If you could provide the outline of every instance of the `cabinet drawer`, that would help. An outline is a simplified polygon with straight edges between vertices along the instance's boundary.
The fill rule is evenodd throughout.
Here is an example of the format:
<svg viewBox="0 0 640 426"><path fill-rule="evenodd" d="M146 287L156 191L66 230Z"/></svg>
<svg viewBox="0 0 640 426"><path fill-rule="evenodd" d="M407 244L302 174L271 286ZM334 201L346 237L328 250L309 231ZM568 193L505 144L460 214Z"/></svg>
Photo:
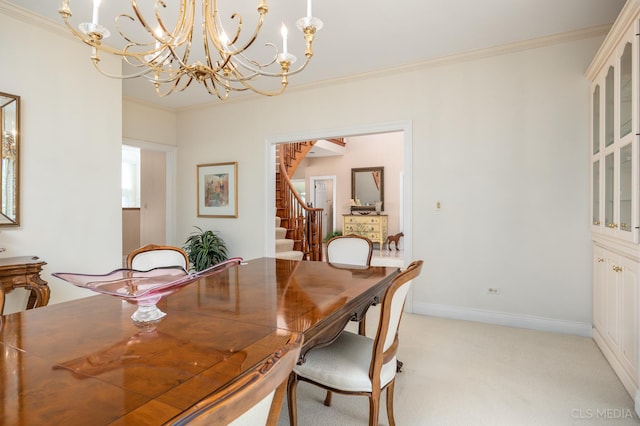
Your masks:
<svg viewBox="0 0 640 426"><path fill-rule="evenodd" d="M365 225L358 223L357 224L347 225L344 226L344 229L348 231L367 232L379 232L381 227L377 226Z"/></svg>

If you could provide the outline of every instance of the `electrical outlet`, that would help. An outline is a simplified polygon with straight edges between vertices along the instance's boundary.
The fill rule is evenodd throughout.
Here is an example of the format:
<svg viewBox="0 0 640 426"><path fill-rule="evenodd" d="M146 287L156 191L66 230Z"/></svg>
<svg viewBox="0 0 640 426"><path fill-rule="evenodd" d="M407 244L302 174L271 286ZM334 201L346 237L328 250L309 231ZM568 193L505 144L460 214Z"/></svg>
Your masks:
<svg viewBox="0 0 640 426"><path fill-rule="evenodd" d="M488 288L487 291L488 294L491 295L498 295L500 292L501 291L497 288Z"/></svg>

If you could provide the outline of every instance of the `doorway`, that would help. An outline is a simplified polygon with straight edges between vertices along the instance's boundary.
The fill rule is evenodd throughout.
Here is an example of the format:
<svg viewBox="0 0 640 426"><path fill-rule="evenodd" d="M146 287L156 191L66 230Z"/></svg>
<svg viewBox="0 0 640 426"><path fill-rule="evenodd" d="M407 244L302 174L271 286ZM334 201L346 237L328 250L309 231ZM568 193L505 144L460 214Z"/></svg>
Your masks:
<svg viewBox="0 0 640 426"><path fill-rule="evenodd" d="M412 260L412 195L413 191L412 172L412 121L392 122L326 130L307 131L288 134L266 139L267 150L268 154L265 158L266 163L265 190L269 193L275 193L276 184L275 180L277 165L273 159L276 155L278 145L301 141L349 137L382 135L392 133L401 133L402 147L398 152L398 157L402 165L402 173L393 174L398 180L396 185L398 200L396 207L398 216L398 226L402 227L404 243L402 257L405 265ZM266 213L264 226L265 232L265 252L267 256L275 256L275 225L272 219L276 214L275 197L267 197ZM342 188L342 179L338 183L341 188L337 191L350 193L350 177L345 177L344 181L349 186ZM346 209L341 201L334 201L334 209ZM344 165L344 171L352 165ZM339 215L334 214L334 222ZM407 301L409 307L411 295ZM385 205L387 201L385 196Z"/></svg>
<svg viewBox="0 0 640 426"><path fill-rule="evenodd" d="M122 144L140 149L140 172L139 205L134 209L123 209L123 257L129 252L131 243L137 247L150 243L159 244L177 245L174 240L175 218L175 211L174 202L176 182L176 147L138 140L124 139ZM137 235L127 235L133 230ZM128 242L127 248L124 243Z"/></svg>
<svg viewBox="0 0 640 426"><path fill-rule="evenodd" d="M309 185L312 196L311 201L314 207L323 209L322 221L323 239L328 235L332 234L336 228L336 209L335 205L336 193L336 176L309 176Z"/></svg>

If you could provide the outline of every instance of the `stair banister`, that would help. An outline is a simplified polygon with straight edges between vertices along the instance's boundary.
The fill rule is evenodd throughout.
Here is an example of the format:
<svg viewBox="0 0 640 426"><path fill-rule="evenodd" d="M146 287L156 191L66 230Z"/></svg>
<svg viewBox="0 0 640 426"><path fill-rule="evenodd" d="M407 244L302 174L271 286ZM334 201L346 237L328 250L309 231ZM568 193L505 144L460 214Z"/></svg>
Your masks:
<svg viewBox="0 0 640 426"><path fill-rule="evenodd" d="M288 175L285 157L289 157L281 152L279 163L282 189L286 189L283 195L283 199L289 220L291 226L293 222L292 239L302 242L302 251L308 260L322 261L322 220L323 208L318 208L308 207L296 191Z"/></svg>

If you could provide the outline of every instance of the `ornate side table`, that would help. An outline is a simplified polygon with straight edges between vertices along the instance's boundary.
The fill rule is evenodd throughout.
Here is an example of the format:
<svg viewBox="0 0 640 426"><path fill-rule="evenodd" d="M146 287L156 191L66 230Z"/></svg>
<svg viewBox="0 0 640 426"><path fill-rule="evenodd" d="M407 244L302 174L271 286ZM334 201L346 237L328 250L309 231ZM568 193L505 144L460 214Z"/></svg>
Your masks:
<svg viewBox="0 0 640 426"><path fill-rule="evenodd" d="M50 290L46 282L39 276L43 266L47 264L36 256L24 256L18 257L0 258L0 314L4 312L5 294L17 288L24 288L31 291L26 308L30 309L47 305L50 297Z"/></svg>

